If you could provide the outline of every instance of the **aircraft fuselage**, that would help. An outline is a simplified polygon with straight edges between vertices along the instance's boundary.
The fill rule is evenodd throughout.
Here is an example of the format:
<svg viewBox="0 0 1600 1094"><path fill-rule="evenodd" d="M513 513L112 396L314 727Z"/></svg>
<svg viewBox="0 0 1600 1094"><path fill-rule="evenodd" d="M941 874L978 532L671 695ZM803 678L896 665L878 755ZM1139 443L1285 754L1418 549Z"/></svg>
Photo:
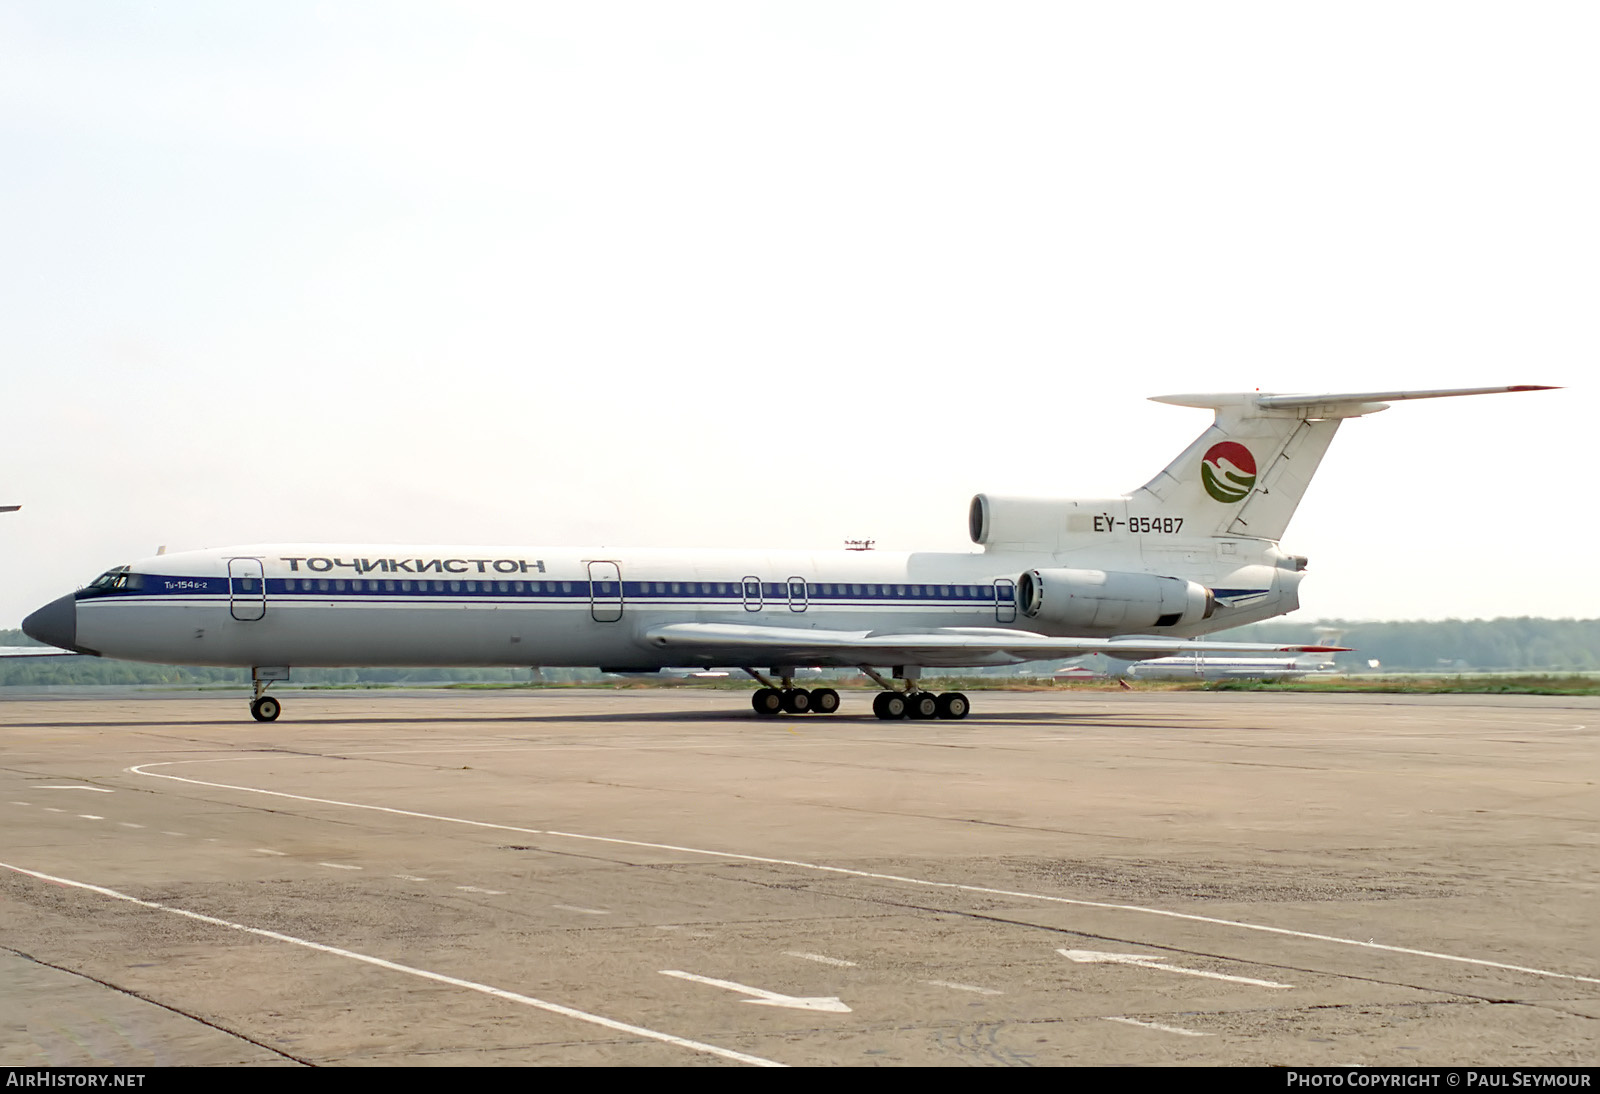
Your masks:
<svg viewBox="0 0 1600 1094"><path fill-rule="evenodd" d="M1009 629L1033 635L1083 634L1086 628L1055 625L1018 609L1018 577L1033 568L1061 566L1060 557L1018 553L760 552L484 547L408 547L347 545L260 545L161 555L112 572L73 595L73 648L121 659L202 665L367 666L600 666L639 670L681 665L729 664L715 652L659 651L643 639L644 632L662 623L707 622L837 632L918 633L947 628ZM1223 602L1210 619L1163 630L1176 638L1292 611L1299 572L1259 563L1218 567L1212 582ZM1097 560L1079 555L1069 561L1082 568ZM855 656L818 661L857 664ZM996 656L991 663L1014 663L1017 657ZM1119 633L1115 625L1091 633Z"/></svg>

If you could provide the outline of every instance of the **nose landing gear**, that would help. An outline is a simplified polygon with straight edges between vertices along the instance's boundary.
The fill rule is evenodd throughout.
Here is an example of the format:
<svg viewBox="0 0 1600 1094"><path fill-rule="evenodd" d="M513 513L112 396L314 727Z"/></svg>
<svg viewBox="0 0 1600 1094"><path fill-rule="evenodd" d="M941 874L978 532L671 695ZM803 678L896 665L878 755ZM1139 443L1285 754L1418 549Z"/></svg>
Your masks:
<svg viewBox="0 0 1600 1094"><path fill-rule="evenodd" d="M253 698L249 705L250 713L255 720L262 722L273 722L281 715L281 703L276 698L265 695L267 689L274 681L289 679L289 667L257 666L252 668Z"/></svg>

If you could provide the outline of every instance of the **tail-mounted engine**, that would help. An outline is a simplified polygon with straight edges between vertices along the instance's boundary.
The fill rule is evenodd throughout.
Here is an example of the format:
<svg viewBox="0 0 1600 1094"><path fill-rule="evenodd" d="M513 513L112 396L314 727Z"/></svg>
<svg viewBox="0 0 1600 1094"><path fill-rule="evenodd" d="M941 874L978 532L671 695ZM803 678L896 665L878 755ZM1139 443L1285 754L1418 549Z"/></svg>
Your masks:
<svg viewBox="0 0 1600 1094"><path fill-rule="evenodd" d="M1078 569L1037 569L1024 572L1017 582L1018 604L1024 614L1042 623L1092 632L1124 633L1177 627L1210 618L1217 605L1212 591L1190 580L1146 574Z"/></svg>

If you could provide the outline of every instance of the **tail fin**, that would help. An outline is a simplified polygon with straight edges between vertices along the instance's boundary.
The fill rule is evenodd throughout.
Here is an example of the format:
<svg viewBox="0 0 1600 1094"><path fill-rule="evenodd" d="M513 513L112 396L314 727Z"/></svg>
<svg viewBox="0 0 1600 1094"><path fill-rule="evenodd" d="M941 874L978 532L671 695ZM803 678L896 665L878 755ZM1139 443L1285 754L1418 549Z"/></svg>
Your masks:
<svg viewBox="0 0 1600 1094"><path fill-rule="evenodd" d="M1386 410L1391 402L1425 398L1551 389L1543 386L1519 386L1369 393L1297 395L1252 393L1157 396L1153 401L1215 410L1215 423L1151 481L1133 493L1132 500L1150 502L1163 513L1185 518L1184 530L1201 536L1224 535L1276 540L1280 539L1343 419Z"/></svg>

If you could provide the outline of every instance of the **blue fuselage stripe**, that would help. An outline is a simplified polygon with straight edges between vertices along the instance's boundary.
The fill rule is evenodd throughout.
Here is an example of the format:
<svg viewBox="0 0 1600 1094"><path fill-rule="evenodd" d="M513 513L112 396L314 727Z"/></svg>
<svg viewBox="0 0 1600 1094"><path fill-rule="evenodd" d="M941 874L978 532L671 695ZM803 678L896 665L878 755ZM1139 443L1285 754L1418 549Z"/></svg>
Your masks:
<svg viewBox="0 0 1600 1094"><path fill-rule="evenodd" d="M636 602L739 604L767 603L972 605L981 606L1013 601L1014 593L1010 585L845 582L690 582L554 580L343 578L266 578L265 596L275 600L325 600L331 597L377 602L421 598L493 598L536 603L610 601L622 600ZM79 590L78 600L110 598L177 599L230 596L240 600L258 600L262 597L261 578L195 577L129 574L123 587Z"/></svg>

